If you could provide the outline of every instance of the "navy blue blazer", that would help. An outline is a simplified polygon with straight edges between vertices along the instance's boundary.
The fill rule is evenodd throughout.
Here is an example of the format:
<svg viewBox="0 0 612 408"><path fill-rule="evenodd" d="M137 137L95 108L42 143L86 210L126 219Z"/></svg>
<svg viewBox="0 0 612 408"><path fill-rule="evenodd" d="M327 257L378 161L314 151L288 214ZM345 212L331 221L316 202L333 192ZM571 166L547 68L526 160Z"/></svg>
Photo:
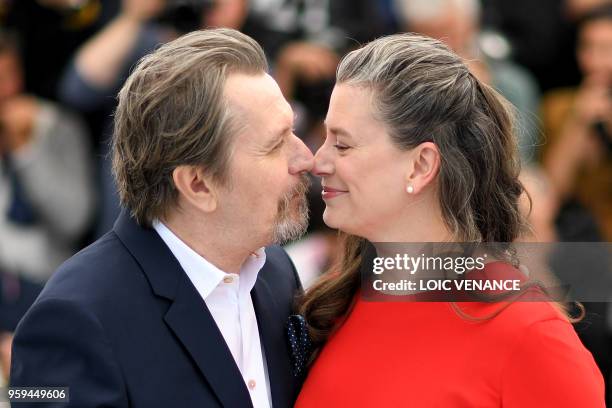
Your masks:
<svg viewBox="0 0 612 408"><path fill-rule="evenodd" d="M41 294L20 323L15 333L12 353L11 386L69 386L70 403L49 406L82 408L99 407L182 407L252 407L248 390L228 348L206 305L172 253L154 230L140 227L123 211L113 230L63 264L49 281ZM273 407L292 407L302 383L292 373L285 326L292 309L294 296L301 286L293 264L281 247L266 247L266 261L251 292L268 369ZM20 407L40 407L39 403L19 403Z"/></svg>

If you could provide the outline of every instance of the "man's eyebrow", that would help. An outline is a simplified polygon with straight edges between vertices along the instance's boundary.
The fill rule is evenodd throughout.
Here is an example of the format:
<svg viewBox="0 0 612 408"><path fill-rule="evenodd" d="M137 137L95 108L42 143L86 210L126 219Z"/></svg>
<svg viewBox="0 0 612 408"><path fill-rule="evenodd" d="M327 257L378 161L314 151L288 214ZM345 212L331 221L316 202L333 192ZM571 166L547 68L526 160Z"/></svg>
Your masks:
<svg viewBox="0 0 612 408"><path fill-rule="evenodd" d="M272 148L276 146L285 136L291 132L292 132L293 128L289 126L287 126L282 128L278 131L275 131L272 137L271 137L265 142L265 146L264 147L268 148Z"/></svg>
<svg viewBox="0 0 612 408"><path fill-rule="evenodd" d="M297 119L297 113L291 111L290 115L287 111L287 117L285 118L287 121L283 127L276 131L275 136L279 138L285 136L289 133L293 132L295 123L296 123Z"/></svg>
<svg viewBox="0 0 612 408"><path fill-rule="evenodd" d="M265 148L272 148L279 144L284 137L288 135L294 131L294 125L297 118L297 113L291 111L291 122L282 127L277 130L274 130L271 137L265 144Z"/></svg>
<svg viewBox="0 0 612 408"><path fill-rule="evenodd" d="M277 134L283 136L287 135L287 134L292 132L293 131L293 127L288 125L288 126L283 127Z"/></svg>

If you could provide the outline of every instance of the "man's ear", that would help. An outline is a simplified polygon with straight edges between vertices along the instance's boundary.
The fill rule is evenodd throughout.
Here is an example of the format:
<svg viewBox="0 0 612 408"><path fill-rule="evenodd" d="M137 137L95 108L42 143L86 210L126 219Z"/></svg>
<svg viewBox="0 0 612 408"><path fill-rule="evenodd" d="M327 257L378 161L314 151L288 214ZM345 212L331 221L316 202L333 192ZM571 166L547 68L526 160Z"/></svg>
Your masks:
<svg viewBox="0 0 612 408"><path fill-rule="evenodd" d="M204 170L200 166L182 165L174 169L172 175L174 184L179 193L180 198L186 203L204 212L213 212L217 207L217 188L211 177L207 176Z"/></svg>
<svg viewBox="0 0 612 408"><path fill-rule="evenodd" d="M432 142L425 142L420 144L410 151L410 164L406 175L407 181L407 186L412 186L416 195L434 181L439 171L441 160L440 153L436 145Z"/></svg>

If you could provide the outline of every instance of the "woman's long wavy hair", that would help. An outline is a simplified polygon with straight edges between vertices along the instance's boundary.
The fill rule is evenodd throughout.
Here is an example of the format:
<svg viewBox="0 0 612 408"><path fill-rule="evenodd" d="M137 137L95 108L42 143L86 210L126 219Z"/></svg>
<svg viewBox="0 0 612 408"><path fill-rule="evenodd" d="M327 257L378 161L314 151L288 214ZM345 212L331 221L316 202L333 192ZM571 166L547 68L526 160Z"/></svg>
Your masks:
<svg viewBox="0 0 612 408"><path fill-rule="evenodd" d="M518 201L524 189L519 180L520 165L513 125L513 111L511 105L491 87L478 80L469 70L464 61L441 42L427 37L407 33L380 38L346 55L340 63L337 73L337 83L363 87L372 90L375 96L375 116L386 125L394 144L400 149L409 150L426 141L435 143L441 155L441 164L438 176L438 195L444 221L457 242L490 243L511 243L525 230L526 222L520 212ZM306 318L315 348L319 348L348 314L360 285L361 255L366 244L365 239L341 233L341 252L335 264L310 288L299 302L298 310Z"/></svg>

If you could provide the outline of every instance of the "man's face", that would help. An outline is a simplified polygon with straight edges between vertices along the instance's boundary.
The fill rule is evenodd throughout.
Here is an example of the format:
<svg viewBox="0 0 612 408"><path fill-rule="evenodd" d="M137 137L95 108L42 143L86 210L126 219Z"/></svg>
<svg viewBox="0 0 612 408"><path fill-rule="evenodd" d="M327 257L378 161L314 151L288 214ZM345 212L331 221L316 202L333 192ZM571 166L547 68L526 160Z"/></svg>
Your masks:
<svg viewBox="0 0 612 408"><path fill-rule="evenodd" d="M308 223L308 210L306 196L308 185L307 172L312 168L313 154L293 132L294 114L273 78L266 74L255 75L231 74L226 81L224 92L236 130L233 136L228 185L221 188L219 196L219 209L244 231L245 239L266 245L271 242L281 243L299 237L305 230Z"/></svg>

